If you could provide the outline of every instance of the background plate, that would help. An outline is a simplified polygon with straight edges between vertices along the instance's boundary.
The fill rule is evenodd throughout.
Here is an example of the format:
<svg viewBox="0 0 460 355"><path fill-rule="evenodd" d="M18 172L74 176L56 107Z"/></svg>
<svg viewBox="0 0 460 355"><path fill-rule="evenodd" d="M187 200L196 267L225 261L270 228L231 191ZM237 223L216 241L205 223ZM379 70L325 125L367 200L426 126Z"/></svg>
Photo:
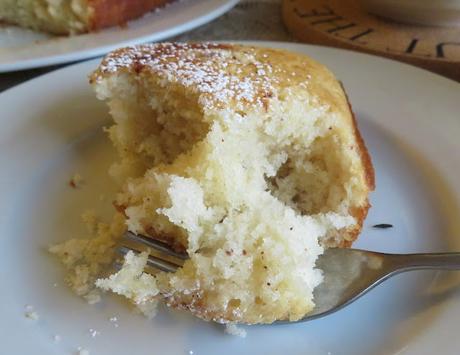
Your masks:
<svg viewBox="0 0 460 355"><path fill-rule="evenodd" d="M136 20L130 21L126 27L122 28L116 26L93 33L67 37L59 36L52 36L12 26L0 26L0 73L70 62L102 55L118 47L132 45L150 41L159 41L190 30L216 18L232 8L239 0L181 0L172 3L156 13L152 13Z"/></svg>
<svg viewBox="0 0 460 355"><path fill-rule="evenodd" d="M87 74L97 66L98 61L91 61L55 71L0 94L0 197L0 279L2 283L0 295L0 332L2 352L12 354L69 354L81 346L90 350L92 354L220 354L388 354L459 354L458 322L460 315L460 279L458 273L413 272L394 277L345 309L325 318L298 324L245 327L249 333L246 339L225 335L221 326L196 319L183 312L163 311L151 321L135 314L118 298L108 297L100 304L91 307L64 286L62 267L46 250L48 244L87 234L78 216L89 207L111 214L110 198L100 199L101 193L109 197L115 188L109 182L106 171L113 156L111 145L100 128L110 122L105 105L96 100L87 82ZM457 83L413 67L384 59L346 51L305 45L266 42L258 45L280 47L308 54L329 66L343 82L348 92L376 169L377 187L371 198L372 206L357 247L389 252L439 251L459 250L460 152L460 87ZM77 171L85 178L86 184L78 191L67 186L69 179ZM37 322L24 317L25 304L32 304L41 317ZM391 223L395 228L384 230L372 229L372 224ZM108 319L114 316L119 319L117 329ZM99 331L100 335L91 338L89 328ZM52 342L56 333L63 339L57 343Z"/></svg>

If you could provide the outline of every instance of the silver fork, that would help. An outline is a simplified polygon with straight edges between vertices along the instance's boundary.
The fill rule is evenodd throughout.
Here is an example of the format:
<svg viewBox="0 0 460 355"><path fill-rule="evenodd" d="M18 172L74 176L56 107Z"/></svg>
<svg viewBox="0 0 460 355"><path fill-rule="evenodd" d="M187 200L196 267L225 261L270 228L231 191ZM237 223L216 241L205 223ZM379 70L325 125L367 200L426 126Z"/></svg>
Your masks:
<svg viewBox="0 0 460 355"><path fill-rule="evenodd" d="M317 262L317 267L323 272L324 280L314 291L315 309L301 320L303 321L310 320L328 315L350 304L382 282L399 273L414 270L428 269L449 270L460 270L460 253L393 254L381 253L363 250L351 249L332 248L326 250L324 254L320 256ZM124 236L124 243L118 250L120 254L124 255L130 251L137 253L149 248L154 252L149 255L147 263L150 267L168 272L175 272L189 256L174 251L166 244L152 238L127 232Z"/></svg>
<svg viewBox="0 0 460 355"><path fill-rule="evenodd" d="M180 267L181 267L184 261L189 258L187 254L179 253L171 249L169 245L154 238L135 234L127 230L123 236L122 243L118 249L119 253L124 256L130 251L138 254L148 248L156 253L154 254L150 253L147 260L147 265L162 271L169 272L175 272Z"/></svg>

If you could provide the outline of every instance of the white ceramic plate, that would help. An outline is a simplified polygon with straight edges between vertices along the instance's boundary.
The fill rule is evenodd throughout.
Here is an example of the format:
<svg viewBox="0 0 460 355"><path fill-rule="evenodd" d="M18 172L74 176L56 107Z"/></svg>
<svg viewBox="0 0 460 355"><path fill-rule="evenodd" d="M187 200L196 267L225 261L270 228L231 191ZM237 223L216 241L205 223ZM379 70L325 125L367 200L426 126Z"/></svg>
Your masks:
<svg viewBox="0 0 460 355"><path fill-rule="evenodd" d="M323 319L298 324L244 327L249 331L246 339L225 335L221 326L203 322L182 312L162 311L153 321L134 314L117 298L109 297L100 304L91 306L72 294L64 284L62 267L46 251L48 244L86 234L78 216L90 206L111 213L110 200L100 201L101 193L109 197L113 187L105 173L114 153L101 127L109 122L106 106L95 99L87 83L87 74L97 66L96 60L55 71L0 94L0 281L0 341L3 354L70 354L81 345L95 354L196 354L364 354L459 354L458 324L460 317L460 276L455 273L414 272L396 276L347 308ZM294 44L260 43L267 46L280 47L309 54L328 65L343 82L348 91L375 165L377 176L377 189L372 195L372 206L357 247L390 252L406 252L460 250L459 206L460 198L460 119L460 87L457 83L413 67L384 59L341 50ZM77 171L85 178L86 183L79 191L68 187L69 178ZM41 317L37 322L24 317L25 304L31 304ZM371 228L375 223L391 223L395 228L382 230ZM109 320L112 315L118 318L118 329ZM91 338L89 328L97 330L101 334ZM61 336L61 342L53 343L55 333Z"/></svg>
<svg viewBox="0 0 460 355"><path fill-rule="evenodd" d="M239 0L181 0L172 3L156 13L152 13L136 20L130 21L125 29L116 26L93 33L67 37L56 37L13 26L0 26L0 73L5 72L39 67L70 62L102 55L118 47L162 40L187 31L213 20L233 7Z"/></svg>

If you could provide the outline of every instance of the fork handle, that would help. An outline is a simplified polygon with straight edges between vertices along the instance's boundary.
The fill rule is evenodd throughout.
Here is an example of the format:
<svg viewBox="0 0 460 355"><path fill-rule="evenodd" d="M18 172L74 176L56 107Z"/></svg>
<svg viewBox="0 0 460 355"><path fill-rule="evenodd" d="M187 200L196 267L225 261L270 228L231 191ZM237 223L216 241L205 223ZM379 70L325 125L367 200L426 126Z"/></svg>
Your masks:
<svg viewBox="0 0 460 355"><path fill-rule="evenodd" d="M398 254L388 255L390 263L389 267L395 271L403 271L427 269L450 270L460 270L460 252L450 252L448 253L430 253L408 254Z"/></svg>

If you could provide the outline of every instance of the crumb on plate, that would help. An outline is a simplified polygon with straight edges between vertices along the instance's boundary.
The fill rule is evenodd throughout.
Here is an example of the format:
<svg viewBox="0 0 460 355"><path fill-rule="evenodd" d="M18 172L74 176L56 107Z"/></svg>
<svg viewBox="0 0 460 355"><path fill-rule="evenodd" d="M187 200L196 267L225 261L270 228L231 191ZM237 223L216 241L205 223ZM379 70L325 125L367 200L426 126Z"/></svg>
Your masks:
<svg viewBox="0 0 460 355"><path fill-rule="evenodd" d="M28 304L24 306L25 310L25 314L24 312L25 317L30 319L33 320L38 320L39 318L39 316L37 312L35 311L33 306Z"/></svg>
<svg viewBox="0 0 460 355"><path fill-rule="evenodd" d="M38 320L39 318L39 316L37 312L35 311L29 311L25 312L26 319L27 318L28 318L32 320Z"/></svg>
<svg viewBox="0 0 460 355"><path fill-rule="evenodd" d="M93 290L92 290L83 296L86 301L91 305L98 303L101 301L101 296L99 291L95 289Z"/></svg>
<svg viewBox="0 0 460 355"><path fill-rule="evenodd" d="M69 181L70 188L71 187L75 189L79 188L84 184L84 180L80 174L77 173L72 176L72 177Z"/></svg>
<svg viewBox="0 0 460 355"><path fill-rule="evenodd" d="M88 330L92 338L94 338L99 335L100 335L100 332L92 328L91 328Z"/></svg>
<svg viewBox="0 0 460 355"><path fill-rule="evenodd" d="M115 316L111 317L110 316L109 320L114 326L116 328L120 327L119 326L118 322L118 318Z"/></svg>
<svg viewBox="0 0 460 355"><path fill-rule="evenodd" d="M232 335L238 336L242 338L245 338L247 334L246 330L241 327L239 327L235 324L229 323L225 325L225 333Z"/></svg>

